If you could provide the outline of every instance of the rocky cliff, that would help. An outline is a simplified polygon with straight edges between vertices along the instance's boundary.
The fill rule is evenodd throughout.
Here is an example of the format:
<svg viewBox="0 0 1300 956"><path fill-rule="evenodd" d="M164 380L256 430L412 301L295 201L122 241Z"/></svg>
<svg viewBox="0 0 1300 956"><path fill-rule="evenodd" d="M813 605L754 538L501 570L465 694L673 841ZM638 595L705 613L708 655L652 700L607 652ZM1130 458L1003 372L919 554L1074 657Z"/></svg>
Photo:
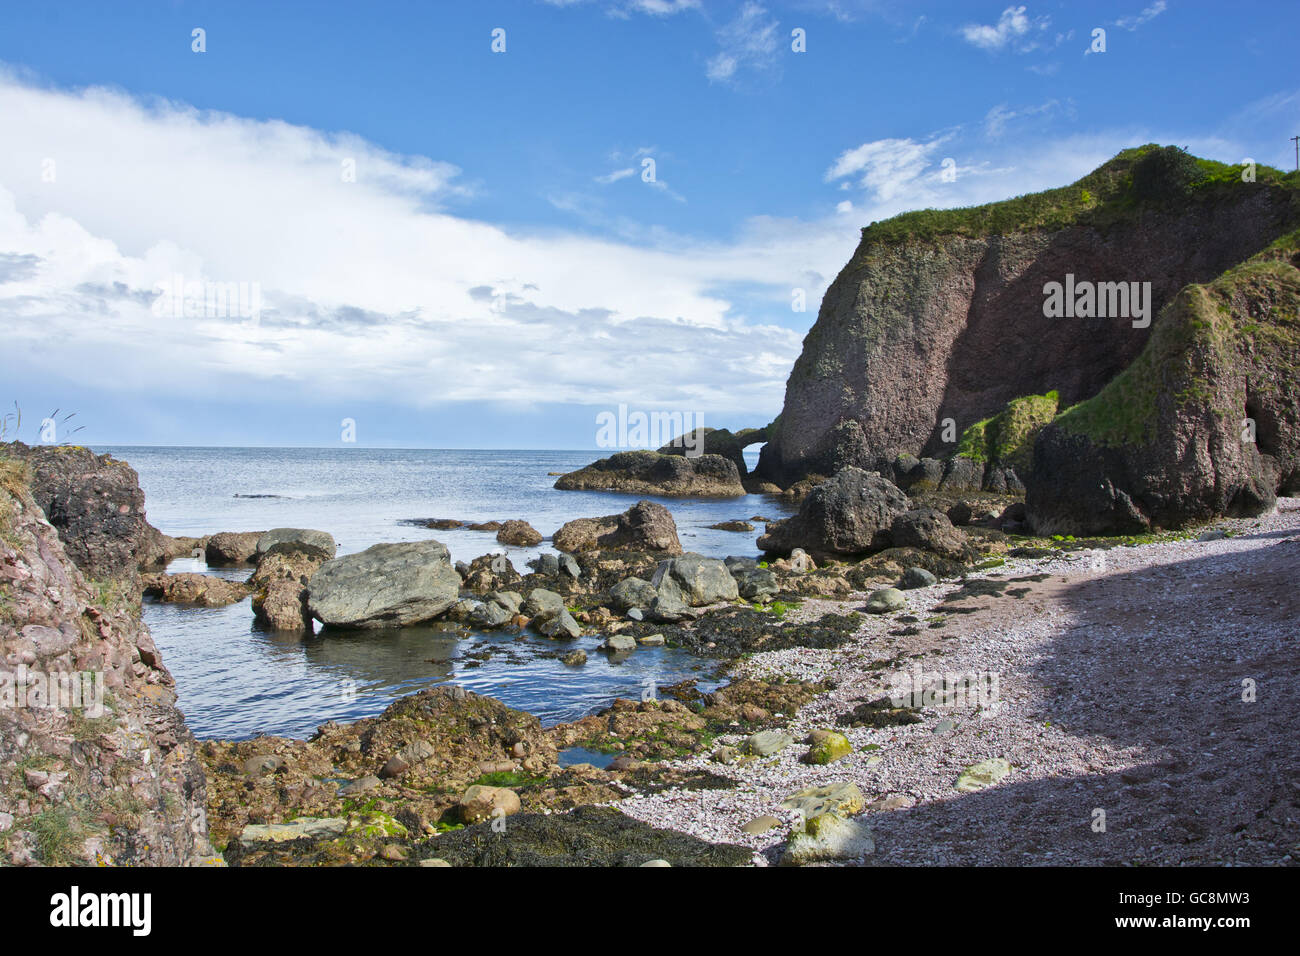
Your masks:
<svg viewBox="0 0 1300 956"><path fill-rule="evenodd" d="M175 705L174 684L140 618L136 558L123 521L145 534L131 520L133 503L144 501L133 478L113 469L126 467L102 462L81 474L81 485L67 484L51 506L73 543L67 547L32 491L50 480L50 471L33 465L31 448L0 445L0 858L9 863L69 863L123 865L186 865L210 860L205 805L206 783L192 737ZM38 450L41 461L85 462L81 449ZM60 512L58 502L80 502L69 514ZM66 529L78 521L88 522L72 534ZM91 511L100 514L102 525L89 520Z"/></svg>
<svg viewBox="0 0 1300 956"><path fill-rule="evenodd" d="M758 474L785 486L809 474L828 475L847 465L871 468L900 454L941 456L955 452L959 435L1019 397L1057 392L1061 410L1095 396L1143 353L1152 334L1152 319L1190 283L1207 283L1261 250L1300 222L1295 178L1261 170L1256 182L1241 182L1241 168L1197 160L1173 148L1144 147L1126 151L1072 186L972 209L913 212L866 228L854 256L830 287L788 381L784 409L761 456ZM1044 316L1045 286L1066 280L1151 283L1147 320L1128 316L1049 318Z"/></svg>

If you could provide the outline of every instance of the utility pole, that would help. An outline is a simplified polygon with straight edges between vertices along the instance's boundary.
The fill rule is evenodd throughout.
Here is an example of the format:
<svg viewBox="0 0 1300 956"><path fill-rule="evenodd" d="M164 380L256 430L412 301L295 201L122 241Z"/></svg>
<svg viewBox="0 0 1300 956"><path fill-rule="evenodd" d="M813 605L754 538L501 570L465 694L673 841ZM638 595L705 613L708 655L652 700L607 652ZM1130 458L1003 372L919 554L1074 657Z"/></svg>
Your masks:
<svg viewBox="0 0 1300 956"><path fill-rule="evenodd" d="M1299 173L1300 171L1300 135L1291 137L1291 140L1296 143L1296 168Z"/></svg>

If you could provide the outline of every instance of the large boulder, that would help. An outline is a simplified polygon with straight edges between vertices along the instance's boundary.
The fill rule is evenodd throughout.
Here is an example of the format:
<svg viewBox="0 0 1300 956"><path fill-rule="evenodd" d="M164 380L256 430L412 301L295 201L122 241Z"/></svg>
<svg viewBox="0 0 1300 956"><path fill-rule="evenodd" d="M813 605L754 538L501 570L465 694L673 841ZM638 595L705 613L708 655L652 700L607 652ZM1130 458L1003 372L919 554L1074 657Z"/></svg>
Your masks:
<svg viewBox="0 0 1300 956"><path fill-rule="evenodd" d="M250 589L247 583L228 580L211 575L192 573L171 574L163 573L144 574L142 581L143 593L166 603L189 604L206 607L221 607L240 601L249 594Z"/></svg>
<svg viewBox="0 0 1300 956"><path fill-rule="evenodd" d="M702 427L678 436L657 450L661 454L686 456L698 453L706 455L716 455L726 458L736 465L739 474L742 478L749 473L743 455L744 447L738 437L726 429ZM746 438L752 439L756 430L746 429Z"/></svg>
<svg viewBox="0 0 1300 956"><path fill-rule="evenodd" d="M290 528L276 528L258 536L255 547L255 557L259 559L274 548L281 545L308 552L317 552L322 560L335 558L337 549L334 538L327 532L312 529Z"/></svg>
<svg viewBox="0 0 1300 956"><path fill-rule="evenodd" d="M237 566L255 563L258 552L258 543L266 532L222 532L213 535L208 539L205 551L205 561L209 566Z"/></svg>
<svg viewBox="0 0 1300 956"><path fill-rule="evenodd" d="M651 582L661 597L666 596L679 599L688 606L695 607L739 599L737 582L722 559L707 558L695 553L687 553L663 562L659 565Z"/></svg>
<svg viewBox="0 0 1300 956"><path fill-rule="evenodd" d="M308 586L315 573L326 560L324 548L297 540L284 540L273 546L260 557L257 568L248 583L253 590L252 607L257 620L270 629L289 632L311 632L312 620L308 603Z"/></svg>
<svg viewBox="0 0 1300 956"><path fill-rule="evenodd" d="M955 527L945 513L933 508L924 507L907 511L895 518L891 526L891 533L894 547L903 548L911 547L929 551L953 560L962 560L970 549L965 533Z"/></svg>
<svg viewBox="0 0 1300 956"><path fill-rule="evenodd" d="M496 535L496 540L501 543L512 546L531 547L541 543L543 536L526 521L513 519L504 522Z"/></svg>
<svg viewBox="0 0 1300 956"><path fill-rule="evenodd" d="M786 555L796 548L801 548L818 558L834 555L855 555L882 550L891 544L890 530L894 519L908 509L909 503L905 494L884 476L850 466L808 492L795 516L768 524L767 531L757 542L760 550Z"/></svg>
<svg viewBox="0 0 1300 956"><path fill-rule="evenodd" d="M126 582L132 590L139 590L139 567L150 562L157 545L158 533L146 522L144 494L139 485L137 474L129 465L107 454L97 455L82 446L28 446L18 441L2 446L5 457L25 461L30 493L62 540L66 554L90 580Z"/></svg>
<svg viewBox="0 0 1300 956"><path fill-rule="evenodd" d="M643 499L620 515L575 519L564 524L554 535L553 542L558 551L575 553L598 550L628 550L678 554L682 551L675 522L668 509L657 503Z"/></svg>
<svg viewBox="0 0 1300 956"><path fill-rule="evenodd" d="M1209 284L1188 286L1155 319L1150 342L1134 363L1096 396L1065 411L1039 434L1027 486L1026 511L1029 524L1038 534L1133 534L1155 527L1175 527L1220 515L1255 516L1273 507L1277 495L1300 492L1300 391L1295 386L1300 358L1300 339L1294 319L1300 307L1300 270L1296 266L1297 233L1289 239Z"/></svg>
<svg viewBox="0 0 1300 956"><path fill-rule="evenodd" d="M359 553L344 556L325 563L313 576L309 588L309 606L312 616L327 626L354 628L401 627L428 621L446 611L457 600L461 579L450 563L447 548L440 542L430 540L421 542L377 544Z"/></svg>
<svg viewBox="0 0 1300 956"><path fill-rule="evenodd" d="M707 454L694 458L651 451L630 451L616 454L558 478L553 487L560 490L594 490L672 496L712 496L723 497L740 496L746 493L741 481L741 473L734 462L722 456Z"/></svg>

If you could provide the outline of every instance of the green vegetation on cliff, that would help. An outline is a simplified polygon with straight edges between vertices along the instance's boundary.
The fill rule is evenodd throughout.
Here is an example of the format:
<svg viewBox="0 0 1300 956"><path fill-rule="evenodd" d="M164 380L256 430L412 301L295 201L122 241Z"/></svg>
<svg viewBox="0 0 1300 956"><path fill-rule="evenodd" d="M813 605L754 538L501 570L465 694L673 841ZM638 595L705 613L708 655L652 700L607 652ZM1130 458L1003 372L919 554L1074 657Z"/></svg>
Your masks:
<svg viewBox="0 0 1300 956"><path fill-rule="evenodd" d="M1044 395L1026 396L1012 400L999 414L974 424L962 434L956 454L979 462L1012 467L1020 475L1026 474L1032 462L1033 443L1040 430L1056 416L1059 405L1059 394L1054 390Z"/></svg>
<svg viewBox="0 0 1300 956"><path fill-rule="evenodd" d="M978 206L910 211L863 228L861 249L877 243L890 244L954 235L974 238L1035 230L1055 230L1078 224L1104 227L1112 222L1130 217L1140 204L1171 201L1211 200L1227 189L1284 187L1300 193L1300 175L1261 165L1256 167L1254 184L1242 183L1243 167L1196 158L1178 148L1150 144L1125 150L1072 185Z"/></svg>

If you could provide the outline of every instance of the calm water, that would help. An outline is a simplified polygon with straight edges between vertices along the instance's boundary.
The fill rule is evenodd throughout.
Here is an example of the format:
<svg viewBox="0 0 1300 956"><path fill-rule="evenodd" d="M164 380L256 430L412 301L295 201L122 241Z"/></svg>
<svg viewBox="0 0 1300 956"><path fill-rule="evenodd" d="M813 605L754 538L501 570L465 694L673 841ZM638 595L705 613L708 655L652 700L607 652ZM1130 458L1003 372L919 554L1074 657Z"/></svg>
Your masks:
<svg viewBox="0 0 1300 956"><path fill-rule="evenodd" d="M206 609L145 602L144 617L177 683L181 706L197 736L236 739L265 734L305 737L326 719L351 720L380 713L394 698L448 680L538 715L547 724L577 718L603 707L615 696L639 696L644 688L696 676L707 689L714 665L673 648L642 648L622 659L597 651L600 635L564 642L489 633L450 632L439 627L290 637L256 628L248 599L224 609ZM183 536L290 526L331 531L344 554L381 542L435 538L447 544L455 561L506 551L517 568L549 547L511 548L498 544L493 534L460 530L434 531L402 523L404 519L432 517L476 521L524 518L547 537L570 519L624 511L638 496L553 490L553 473L574 470L599 456L591 452L328 449L159 448L114 446L101 449L129 462L139 473L150 521L166 533ZM713 556L756 554L753 534L710 531L708 525L732 518L782 517L789 511L769 495L723 500L657 499L673 512L684 548ZM179 559L169 569L243 578L248 572L206 568L202 561ZM574 669L559 662L556 654L578 647L588 651L588 664Z"/></svg>

